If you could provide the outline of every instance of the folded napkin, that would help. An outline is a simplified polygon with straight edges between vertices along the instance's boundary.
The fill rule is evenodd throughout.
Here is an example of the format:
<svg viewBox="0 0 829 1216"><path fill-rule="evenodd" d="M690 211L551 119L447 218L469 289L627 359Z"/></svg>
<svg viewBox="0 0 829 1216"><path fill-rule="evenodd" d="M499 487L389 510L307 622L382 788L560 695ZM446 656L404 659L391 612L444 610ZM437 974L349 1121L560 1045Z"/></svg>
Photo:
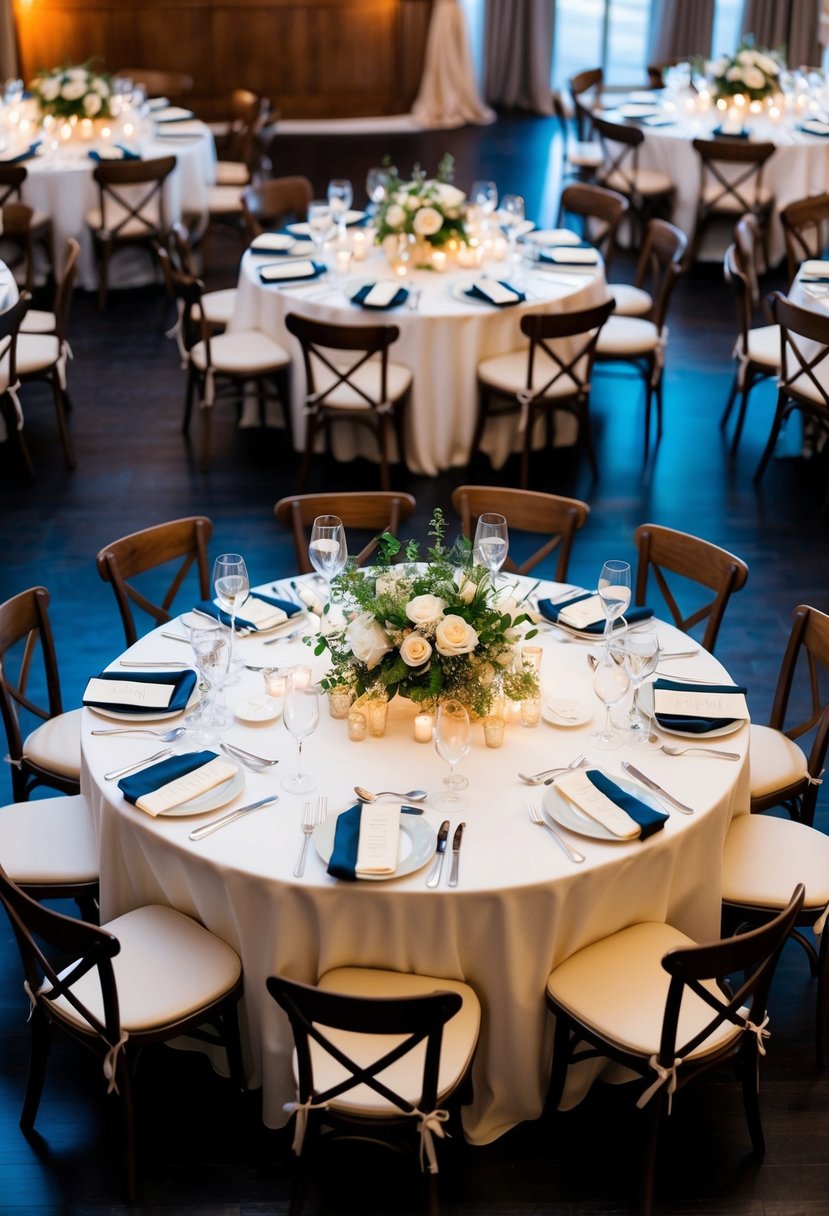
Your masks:
<svg viewBox="0 0 829 1216"><path fill-rule="evenodd" d="M652 102L648 104L644 103L625 103L617 107L617 113L623 118L634 121L657 115L659 110Z"/></svg>
<svg viewBox="0 0 829 1216"><path fill-rule="evenodd" d="M557 792L573 803L578 809L621 839L644 839L662 828L669 817L666 813L653 808L619 786L597 768L577 771L557 779L555 787ZM623 812L622 817L617 813L617 809ZM608 806L605 799L612 805Z"/></svg>
<svg viewBox="0 0 829 1216"><path fill-rule="evenodd" d="M171 122L162 123L156 128L153 138L157 140L169 139L174 140L186 140L190 141L204 138L210 131L198 120L182 120Z"/></svg>
<svg viewBox="0 0 829 1216"><path fill-rule="evenodd" d="M539 599L538 604L538 609L541 615L551 622L566 624L570 628L578 628L580 633L600 635L604 633L606 619L600 603L596 607L602 616L591 623L581 626L575 626L566 621L566 610L572 606L592 598L599 598L595 593L587 591L578 593L564 602L554 603L548 599ZM623 615L629 625L642 620L650 619L653 615L653 610L647 606L631 607ZM561 612L565 612L565 618L560 621Z"/></svg>
<svg viewBox="0 0 829 1216"><path fill-rule="evenodd" d="M235 624L256 631L274 627L303 610L297 603L267 596L260 593L251 594L242 607L242 613L235 616ZM230 626L231 616L212 601L201 601L195 606L199 611L211 615L224 624Z"/></svg>
<svg viewBox="0 0 829 1216"><path fill-rule="evenodd" d="M197 673L191 669L174 673L146 672L127 673L103 672L91 680L82 700L84 705L126 713L144 714L154 709L172 713L181 711L186 707L197 680ZM124 693L129 693L129 686L134 686L135 699L116 701L106 699L100 686L100 681L120 684ZM150 694L144 699L141 695L142 686L164 686L173 689L168 700ZM120 690L113 690L115 696Z"/></svg>
<svg viewBox="0 0 829 1216"><path fill-rule="evenodd" d="M657 723L664 728L702 734L728 726L738 719L748 720L748 712L745 700L746 689L742 686L681 683L658 678L653 684L654 714ZM665 700L664 694L675 694L678 699L671 698L672 704L670 708L659 709L659 700ZM687 700L690 713L678 712L676 706Z"/></svg>
<svg viewBox="0 0 829 1216"><path fill-rule="evenodd" d="M387 280L385 281L365 283L351 298L352 302L366 308L383 310L399 306L405 302L408 297L408 291L396 282Z"/></svg>
<svg viewBox="0 0 829 1216"><path fill-rule="evenodd" d="M326 272L326 266L304 259L260 267L259 276L262 283L275 283L294 280L308 280L316 278Z"/></svg>
<svg viewBox="0 0 829 1216"><path fill-rule="evenodd" d="M191 120L195 118L195 113L191 110L175 106L170 106L153 111L152 116L154 121L158 123L176 123Z"/></svg>
<svg viewBox="0 0 829 1216"><path fill-rule="evenodd" d="M471 297L484 300L498 307L512 306L524 301L526 297L523 293L514 288L507 282L486 279L475 282L467 289L465 294Z"/></svg>
<svg viewBox="0 0 829 1216"><path fill-rule="evenodd" d="M150 112L166 109L170 106L170 99L162 96L158 97L147 99L147 107Z"/></svg>
<svg viewBox="0 0 829 1216"><path fill-rule="evenodd" d="M236 775L238 769L209 750L172 757L121 779L118 784L127 801L154 816L181 805Z"/></svg>
<svg viewBox="0 0 829 1216"><path fill-rule="evenodd" d="M109 161L140 160L140 153L120 144L116 144L89 151L89 158L96 162Z"/></svg>
<svg viewBox="0 0 829 1216"><path fill-rule="evenodd" d="M41 143L39 139L26 149L20 152L14 154L0 153L0 163L7 164L17 164L32 158L36 155Z"/></svg>
<svg viewBox="0 0 829 1216"><path fill-rule="evenodd" d="M591 246L580 247L552 248L541 254L539 260L559 265L598 265L600 258L596 249Z"/></svg>
<svg viewBox="0 0 829 1216"><path fill-rule="evenodd" d="M328 866L328 873L335 877L355 882L359 877L357 866L361 824L364 809L370 811L379 804L369 804L359 803L338 815L335 827L334 843ZM384 804L403 814L422 814L421 808L394 804Z"/></svg>
<svg viewBox="0 0 829 1216"><path fill-rule="evenodd" d="M829 261L818 259L808 259L801 264L799 272L799 277L805 280L817 282L824 282L829 281Z"/></svg>
<svg viewBox="0 0 829 1216"><path fill-rule="evenodd" d="M292 250L296 242L293 236L284 233L264 232L254 238L249 247L249 252L273 254L286 254Z"/></svg>
<svg viewBox="0 0 829 1216"><path fill-rule="evenodd" d="M642 119L642 125L650 127L660 127L670 125L675 125L676 119L663 115L653 114Z"/></svg>
<svg viewBox="0 0 829 1216"><path fill-rule="evenodd" d="M528 235L526 239L530 243L544 247L563 246L581 246L585 244L579 234L569 229L557 228L550 230L538 230Z"/></svg>
<svg viewBox="0 0 829 1216"><path fill-rule="evenodd" d="M829 122L815 118L806 120L798 125L797 129L805 133L824 137L829 135Z"/></svg>
<svg viewBox="0 0 829 1216"><path fill-rule="evenodd" d="M747 128L741 127L732 127L724 122L721 126L714 128L712 133L715 137L730 138L748 139L750 134Z"/></svg>

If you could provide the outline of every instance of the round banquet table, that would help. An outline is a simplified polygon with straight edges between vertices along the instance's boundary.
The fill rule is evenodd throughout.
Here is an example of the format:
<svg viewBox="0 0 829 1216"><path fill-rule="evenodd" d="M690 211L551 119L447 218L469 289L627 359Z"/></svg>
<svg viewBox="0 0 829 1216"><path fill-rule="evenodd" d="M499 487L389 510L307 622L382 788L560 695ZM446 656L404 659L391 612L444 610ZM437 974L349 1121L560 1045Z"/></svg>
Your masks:
<svg viewBox="0 0 829 1216"><path fill-rule="evenodd" d="M304 878L291 877L302 840L300 829L304 798L282 792L277 773L294 772L297 746L280 721L253 727L235 721L227 739L252 752L281 759L275 773L247 774L239 805L278 791L281 799L194 843L187 834L212 816L155 819L125 802L116 784L103 774L156 752L156 741L138 736L91 737L91 728L123 725L84 710L82 788L92 801L99 832L102 922L149 901L167 904L195 917L238 951L244 967L243 1040L249 1086L263 1086L263 1119L274 1128L288 1120L282 1105L294 1097L288 1021L266 993L265 977L276 972L311 984L329 968L345 965L412 971L467 981L480 995L485 1016L474 1068L474 1102L463 1111L466 1136L474 1143L487 1143L521 1121L540 1116L549 1075L553 1027L543 997L550 968L589 942L640 920L668 921L698 939L715 939L719 932L721 852L730 817L748 806L747 726L730 735L723 745L742 754L740 763L630 749L591 753L588 734L602 711L592 692L586 645L549 630L541 633L543 698L574 697L585 704L590 721L578 727L508 725L502 750L485 749L481 724L474 725L471 752L458 768L470 778L465 810L450 815L452 833L461 818L466 822L457 888L447 887L448 862L438 890L425 888L428 866L390 881L341 882L329 876L311 842ZM568 836L587 858L576 866L529 819L526 796L545 793L519 782L518 770L533 772L572 760L582 751L616 777L626 756L694 809L694 816L675 813L647 842L618 843ZM447 769L430 745L413 741L413 706L397 698L391 706L387 736L349 743L344 722L331 719L321 705L320 726L302 748L306 770L314 772L331 817L354 803L354 783L377 789L439 788ZM269 646L253 634L240 640L237 651L245 663L286 665L310 661L317 677L325 666L299 638ZM128 655L148 662L187 657L187 646L156 631L139 640ZM660 663L679 674L723 679L723 668L701 650L694 658ZM246 670L240 684L227 690L228 703L260 693L262 676ZM688 637L660 622L659 635L670 650L688 650ZM594 1075L572 1071L568 1104L582 1097ZM423 817L436 831L445 813L427 802ZM532 582L518 579L524 593Z"/></svg>
<svg viewBox="0 0 829 1216"><path fill-rule="evenodd" d="M800 131L798 125L809 113L802 111L773 120L765 114L747 116L746 125L751 141L775 143L776 150L763 169L763 184L773 193L776 205L770 227L770 261L774 266L784 257L785 245L778 212L789 203L826 190L829 186L829 138ZM667 175L676 185L676 197L672 220L690 239L694 230L700 175L699 159L693 147L693 139L713 139L724 114L714 108L701 112L684 110L684 99L675 100L665 99L658 107L657 121L670 120L663 125L650 126L642 122L645 138L639 153L639 168L657 170ZM712 224L704 235L698 256L701 260L720 261L732 237L727 224ZM624 121L617 109L607 109L603 115L611 121Z"/></svg>
<svg viewBox="0 0 829 1216"><path fill-rule="evenodd" d="M46 214L52 219L53 259L58 270L62 265L67 237L74 237L81 245L76 281L82 289L94 290L98 283L92 236L84 216L99 205L98 187L92 176L95 164L88 156L88 145L78 143L65 150L40 154L26 161L27 175L22 187L22 200L36 211ZM206 211L209 186L215 174L215 145L209 126L199 122L188 122L186 133L175 123L181 134L150 136L138 142L142 157L149 160L174 154L177 164L162 188L167 223L177 222L185 212L202 215ZM156 271L143 251L122 251L112 260L111 287L134 286L153 281Z"/></svg>
<svg viewBox="0 0 829 1216"><path fill-rule="evenodd" d="M401 333L389 352L392 361L408 366L415 374L406 420L406 463L412 472L427 475L468 464L477 413L476 367L482 359L523 347L527 341L520 331L520 318L528 312L581 310L601 303L607 297L603 266L543 272L526 265L514 285L527 294L526 302L503 308L468 299L462 292L483 272L450 267L445 274L415 269L407 281L419 290L419 309L367 310L351 303L350 297L361 283L393 278L383 250L373 248L367 260L354 263L345 279L328 275L320 284L266 285L259 280L260 267L276 260L249 252L243 257L231 330L261 329L292 352L292 414L295 443L302 448L305 430L304 408L305 378L300 345L287 331L283 321L289 311L324 322L339 324L394 324ZM517 414L489 420L481 446L497 468L521 445ZM334 457L346 461L359 455L377 459L376 445L365 429L342 424L331 429ZM576 442L576 422L570 415L556 416L555 443L564 445ZM488 262L483 271L493 278L511 278L507 263Z"/></svg>

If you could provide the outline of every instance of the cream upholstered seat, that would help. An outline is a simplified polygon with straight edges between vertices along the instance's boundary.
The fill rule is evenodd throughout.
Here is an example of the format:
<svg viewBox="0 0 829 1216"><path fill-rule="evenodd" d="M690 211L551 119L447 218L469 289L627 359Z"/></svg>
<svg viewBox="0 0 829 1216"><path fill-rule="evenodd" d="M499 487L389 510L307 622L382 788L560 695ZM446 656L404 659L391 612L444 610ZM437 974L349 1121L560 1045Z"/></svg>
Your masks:
<svg viewBox="0 0 829 1216"><path fill-rule="evenodd" d="M649 292L633 284L619 283L614 282L608 285L608 290L617 303L614 312L616 316L625 316L642 317L649 313L653 305L653 300Z"/></svg>
<svg viewBox="0 0 829 1216"><path fill-rule="evenodd" d="M325 406L333 409L369 411L374 407L366 398L379 399L382 367L379 360L369 361L348 376L348 382L340 381L338 373L343 374L349 370L349 364L334 360L336 372L327 368L318 368L316 376L316 392L325 396ZM386 370L386 396L391 399L398 398L410 389L413 379L413 373L407 366L389 361Z"/></svg>
<svg viewBox="0 0 829 1216"><path fill-rule="evenodd" d="M763 798L791 785L799 784L807 777L808 771L807 757L797 743L782 732L753 722L750 727L750 769L752 797Z"/></svg>
<svg viewBox="0 0 829 1216"><path fill-rule="evenodd" d="M777 148L774 143L744 139L714 138L710 139L696 139L692 142L700 163L700 183L694 230L689 255L689 262L696 261L703 233L717 219L734 219L747 213L756 219L763 244L766 267L769 261L768 229L774 206L774 195L762 182L764 167Z"/></svg>
<svg viewBox="0 0 829 1216"><path fill-rule="evenodd" d="M169 269L171 265L179 272L194 278L198 277L195 259L186 227L180 221L170 225L167 248L161 250L161 259L170 294L175 294L175 286L172 281ZM238 298L238 289L234 287L201 292L201 311L209 328L219 330L226 328L233 316ZM180 336L180 321L173 334Z"/></svg>
<svg viewBox="0 0 829 1216"><path fill-rule="evenodd" d="M0 862L14 882L36 899L67 897L75 898L85 919L97 920L98 862L97 836L89 803L83 795L59 795L53 797L9 804L0 807Z"/></svg>
<svg viewBox="0 0 829 1216"><path fill-rule="evenodd" d="M26 736L23 745L23 755L28 762L40 768L47 768L59 775L72 780L79 780L81 757L80 742L82 709L68 710L46 721Z"/></svg>
<svg viewBox="0 0 829 1216"><path fill-rule="evenodd" d="M523 349L484 359L478 366L478 377L482 382L499 391L514 394L521 391L538 392L544 388L549 378L549 368L538 360L534 366L531 380L528 384L527 369L527 351ZM548 389L545 395L551 397L566 397L579 392L579 384L569 375L564 374Z"/></svg>

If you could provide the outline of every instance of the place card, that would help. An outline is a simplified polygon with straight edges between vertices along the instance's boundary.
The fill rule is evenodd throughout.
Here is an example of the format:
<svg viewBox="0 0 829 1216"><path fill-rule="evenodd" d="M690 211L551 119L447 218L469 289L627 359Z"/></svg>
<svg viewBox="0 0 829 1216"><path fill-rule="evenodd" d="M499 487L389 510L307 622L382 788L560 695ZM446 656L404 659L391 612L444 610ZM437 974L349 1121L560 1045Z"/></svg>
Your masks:
<svg viewBox="0 0 829 1216"><path fill-rule="evenodd" d="M136 802L137 807L154 817L195 798L235 776L238 770L236 766L217 758L204 765L162 786L157 790L141 796Z"/></svg>
<svg viewBox="0 0 829 1216"><path fill-rule="evenodd" d="M400 284L396 281L381 281L374 284L360 302L366 307L385 308L394 300L400 289Z"/></svg>
<svg viewBox="0 0 829 1216"><path fill-rule="evenodd" d="M560 249L553 248L546 252L545 256L547 260L559 264L574 264L597 265L599 261L599 254L594 248L584 248L568 247Z"/></svg>
<svg viewBox="0 0 829 1216"><path fill-rule="evenodd" d="M143 683L138 681L102 679L98 677L94 677L89 680L82 699L84 703L92 702L103 705L126 705L148 710L167 708L176 689L175 684L154 683Z"/></svg>
<svg viewBox="0 0 829 1216"><path fill-rule="evenodd" d="M634 819L596 787L589 778L586 770L577 770L556 779L555 790L590 818L621 839L634 839L640 835L641 827Z"/></svg>
<svg viewBox="0 0 829 1216"><path fill-rule="evenodd" d="M271 628L287 620L287 614L283 609L251 595L238 612L237 617L242 618L259 629Z"/></svg>
<svg viewBox="0 0 829 1216"><path fill-rule="evenodd" d="M497 305L502 305L515 303L523 297L513 289L504 285L500 281L487 279L488 280L477 280L470 289L486 299Z"/></svg>
<svg viewBox="0 0 829 1216"><path fill-rule="evenodd" d="M377 803L363 805L361 813L359 839L355 871L357 876L387 875L396 872L398 856L401 808L399 804Z"/></svg>
<svg viewBox="0 0 829 1216"><path fill-rule="evenodd" d="M673 716L677 715L710 719L748 720L749 712L745 695L743 691L727 692L697 688L691 688L683 690L654 687L654 711L657 716Z"/></svg>
<svg viewBox="0 0 829 1216"><path fill-rule="evenodd" d="M563 608L558 612L558 620L574 629L584 630L597 623L607 619L603 607L601 597L597 594L582 599Z"/></svg>
<svg viewBox="0 0 829 1216"><path fill-rule="evenodd" d="M264 232L255 237L249 248L254 252L285 253L293 249L295 242L292 236L284 234L269 232Z"/></svg>
<svg viewBox="0 0 829 1216"><path fill-rule="evenodd" d="M289 261L282 264L261 268L260 277L264 282L286 280L312 278L317 275L317 266L312 260L299 260L294 262Z"/></svg>
<svg viewBox="0 0 829 1216"><path fill-rule="evenodd" d="M818 259L808 259L801 264L800 271L800 278L806 278L813 277L824 278L829 275L829 261Z"/></svg>

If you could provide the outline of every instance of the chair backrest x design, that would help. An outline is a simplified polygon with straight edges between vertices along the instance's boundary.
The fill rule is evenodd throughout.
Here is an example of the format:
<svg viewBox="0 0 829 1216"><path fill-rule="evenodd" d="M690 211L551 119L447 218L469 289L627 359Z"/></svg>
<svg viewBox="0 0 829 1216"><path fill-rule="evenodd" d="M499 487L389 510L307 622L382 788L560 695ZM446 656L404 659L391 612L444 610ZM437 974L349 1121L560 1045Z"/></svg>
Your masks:
<svg viewBox="0 0 829 1216"><path fill-rule="evenodd" d="M177 165L175 155L144 161L118 161L102 163L94 167L93 176L99 188L101 223L110 240L161 240L166 233L166 224L163 191L164 182Z"/></svg>
<svg viewBox="0 0 829 1216"><path fill-rule="evenodd" d="M780 215L786 246L788 278L790 283L795 277L801 262L807 259L820 258L825 248L829 234L829 193L823 193L791 202L781 210Z"/></svg>
<svg viewBox="0 0 829 1216"><path fill-rule="evenodd" d="M741 559L716 545L696 536L647 522L636 529L635 538L638 550L635 603L640 606L646 605L649 574L652 573L676 626L686 632L703 621L707 622L702 641L704 648L713 652L718 634L730 597L744 586L748 576L748 567ZM684 616L667 578L668 573L714 591L714 598Z"/></svg>
<svg viewBox="0 0 829 1216"><path fill-rule="evenodd" d="M613 299L595 307L570 313L550 314L530 314L521 318L520 329L529 339L525 396L529 405L541 400L562 379L572 382L574 396L586 397L589 392L593 360L600 330L614 308ZM545 361L550 374L541 386L537 388L536 368ZM559 341L565 338L571 340L565 344Z"/></svg>
<svg viewBox="0 0 829 1216"><path fill-rule="evenodd" d="M764 166L776 149L775 143L757 143L747 140L721 138L711 140L695 139L692 144L700 159L700 201L707 211L724 211L739 214L752 211L763 199L762 183Z"/></svg>
<svg viewBox="0 0 829 1216"><path fill-rule="evenodd" d="M21 187L27 176L27 170L25 166L17 165L0 165L0 207L10 202L21 201Z"/></svg>
<svg viewBox="0 0 829 1216"><path fill-rule="evenodd" d="M112 585L121 616L127 644L132 645L138 638L133 611L133 604L149 614L155 626L170 621L172 604L194 562L198 575L199 597L206 600L210 593L210 571L208 567L208 547L212 534L212 523L207 517L188 517L149 527L108 544L98 552L96 561L100 577ZM172 579L157 602L129 580L165 566L162 582L166 582L172 570Z"/></svg>
<svg viewBox="0 0 829 1216"><path fill-rule="evenodd" d="M781 328L781 374L779 380L779 394L800 403L807 409L829 421L829 327L826 316L794 304L780 292L774 292L769 299L769 306L774 320Z"/></svg>
<svg viewBox="0 0 829 1216"><path fill-rule="evenodd" d="M639 149L644 141L644 133L640 128L612 122L594 114L593 123L604 151L604 162L598 175L601 182L610 181L617 188L634 198L638 197L637 183L639 164Z"/></svg>
<svg viewBox="0 0 829 1216"><path fill-rule="evenodd" d="M377 535L386 532L397 535L400 524L410 518L416 506L415 498L409 494L393 491L359 491L353 492L294 495L282 499L275 504L274 513L278 520L292 529L297 565L300 573L311 573L313 568L308 555L309 536L307 530L318 515L332 514L340 517L346 529L373 530L374 536L356 556L356 565L362 565L377 548Z"/></svg>
<svg viewBox="0 0 829 1216"><path fill-rule="evenodd" d="M575 534L585 523L589 514L589 506L582 501L549 493L500 487L463 485L453 491L451 503L460 516L463 536L473 540L478 517L484 512L495 511L506 517L512 543L518 531L546 535L546 541L518 565L509 554L504 569L525 575L552 553L556 553L555 580L565 582Z"/></svg>
<svg viewBox="0 0 829 1216"><path fill-rule="evenodd" d="M578 140L587 140L592 133L593 121L592 108L599 102L603 85L603 72L601 68L584 70L571 77L567 83L573 102Z"/></svg>
<svg viewBox="0 0 829 1216"><path fill-rule="evenodd" d="M242 194L242 206L248 235L251 239L268 229L277 229L292 221L304 222L307 218L307 209L314 196L312 182L301 174L283 177L273 178L246 188Z"/></svg>
<svg viewBox="0 0 829 1216"><path fill-rule="evenodd" d="M672 293L677 280L682 272L682 261L687 245L687 239L681 230L665 220L654 218L648 221L635 275L636 286L644 287L649 280L651 297L654 301L651 318L660 332L664 326Z"/></svg>
<svg viewBox="0 0 829 1216"><path fill-rule="evenodd" d="M345 386L356 396L355 407L381 412L389 410L387 387L388 351L399 336L399 328L393 325L359 326L329 324L314 321L296 314L288 314L285 319L286 328L299 340L302 349L307 385L306 409L316 412L327 407L329 398ZM377 396L369 393L366 388L355 380L355 373L371 361L377 361L379 371ZM341 361L332 352L350 356Z"/></svg>
<svg viewBox="0 0 829 1216"><path fill-rule="evenodd" d="M733 290L736 304L737 327L740 338L740 351L745 354L748 350L748 333L752 326L753 313L750 283L744 269L742 260L735 244L731 244L726 251L723 262L724 278Z"/></svg>
<svg viewBox="0 0 829 1216"><path fill-rule="evenodd" d="M574 183L565 187L560 197L560 213L564 216L572 215L582 218L582 237L602 253L606 271L615 252L618 229L629 207L628 199L616 191L589 183Z"/></svg>

